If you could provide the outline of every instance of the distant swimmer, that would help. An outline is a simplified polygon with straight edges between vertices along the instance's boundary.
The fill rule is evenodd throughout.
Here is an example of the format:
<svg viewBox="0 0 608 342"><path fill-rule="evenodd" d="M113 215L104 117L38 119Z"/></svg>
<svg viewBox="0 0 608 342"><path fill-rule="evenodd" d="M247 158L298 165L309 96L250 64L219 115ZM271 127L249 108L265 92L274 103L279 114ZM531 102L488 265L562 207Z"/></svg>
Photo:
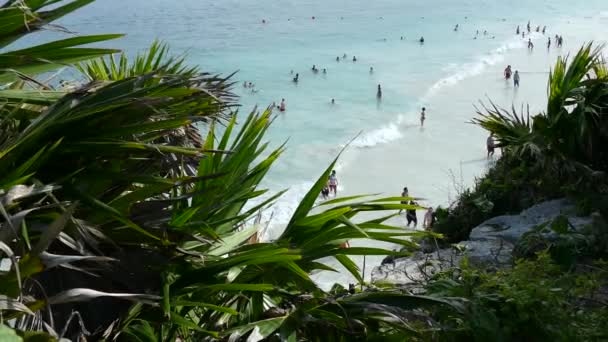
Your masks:
<svg viewBox="0 0 608 342"><path fill-rule="evenodd" d="M534 44L532 43L531 38L530 38L528 42L528 49L532 50L534 48Z"/></svg>
<svg viewBox="0 0 608 342"><path fill-rule="evenodd" d="M510 65L508 65L504 71L504 76L506 80L509 80L510 79L512 74L512 70Z"/></svg>
<svg viewBox="0 0 608 342"><path fill-rule="evenodd" d="M331 100L331 104L334 105L335 103L335 99L332 98Z"/></svg>
<svg viewBox="0 0 608 342"><path fill-rule="evenodd" d="M518 24L516 31L516 35L519 35L520 33L520 27Z"/></svg>
<svg viewBox="0 0 608 342"><path fill-rule="evenodd" d="M332 190L334 194L334 198L337 194L337 191L338 181L337 177L336 172L337 171L333 170L330 175L329 178L329 186L331 192Z"/></svg>
<svg viewBox="0 0 608 342"><path fill-rule="evenodd" d="M345 53L344 53L342 58L345 59L347 58L347 54Z"/></svg>
<svg viewBox="0 0 608 342"><path fill-rule="evenodd" d="M317 72L318 70L316 67L316 65L313 65L311 69L313 72Z"/></svg>
<svg viewBox="0 0 608 342"><path fill-rule="evenodd" d="M542 32L543 36L546 32L546 26L543 26Z"/></svg>
<svg viewBox="0 0 608 342"><path fill-rule="evenodd" d="M279 107L279 111L284 112L285 112L286 108L285 99L282 99L280 104Z"/></svg>
<svg viewBox="0 0 608 342"><path fill-rule="evenodd" d="M290 72L290 73L292 76L294 72L293 70L293 68Z"/></svg>
<svg viewBox="0 0 608 342"><path fill-rule="evenodd" d="M266 22L265 18L264 20L263 18L262 23L265 24Z"/></svg>
<svg viewBox="0 0 608 342"><path fill-rule="evenodd" d="M377 97L379 100L382 96L382 91L381 86L382 85L378 84L377 89Z"/></svg>
<svg viewBox="0 0 608 342"><path fill-rule="evenodd" d="M351 61L356 62L357 62L357 60L356 56L353 56L353 60Z"/></svg>
<svg viewBox="0 0 608 342"><path fill-rule="evenodd" d="M484 30L483 34L485 37L488 33L487 30Z"/></svg>
<svg viewBox="0 0 608 342"><path fill-rule="evenodd" d="M296 83L298 83L299 79L299 75L297 72L294 78L293 77L293 82Z"/></svg>
<svg viewBox="0 0 608 342"><path fill-rule="evenodd" d="M424 37L421 37L419 40L420 44L424 44L425 40Z"/></svg>
<svg viewBox="0 0 608 342"><path fill-rule="evenodd" d="M340 62L340 58L338 55L336 58L336 62Z"/></svg>
<svg viewBox="0 0 608 342"><path fill-rule="evenodd" d="M421 127L423 127L425 119L426 119L426 108L424 107L423 106L420 116Z"/></svg>
<svg viewBox="0 0 608 342"><path fill-rule="evenodd" d="M516 70L513 77L514 81L514 87L516 87L518 88L520 84L520 76L518 71Z"/></svg>
<svg viewBox="0 0 608 342"><path fill-rule="evenodd" d="M456 24L454 28L454 31L458 31L459 27L459 24Z"/></svg>
<svg viewBox="0 0 608 342"><path fill-rule="evenodd" d="M404 37L402 36L401 35L400 40L404 40Z"/></svg>
<svg viewBox="0 0 608 342"><path fill-rule="evenodd" d="M311 19L314 20L317 18L314 16L312 16Z"/></svg>
<svg viewBox="0 0 608 342"><path fill-rule="evenodd" d="M493 133L491 133L486 142L487 152L487 157L488 159L492 156L494 155L494 151L495 147L494 137Z"/></svg>
<svg viewBox="0 0 608 342"><path fill-rule="evenodd" d="M327 70L324 68L322 72L323 74L327 74Z"/></svg>
<svg viewBox="0 0 608 342"><path fill-rule="evenodd" d="M374 71L373 67L370 67L369 73L372 74Z"/></svg>

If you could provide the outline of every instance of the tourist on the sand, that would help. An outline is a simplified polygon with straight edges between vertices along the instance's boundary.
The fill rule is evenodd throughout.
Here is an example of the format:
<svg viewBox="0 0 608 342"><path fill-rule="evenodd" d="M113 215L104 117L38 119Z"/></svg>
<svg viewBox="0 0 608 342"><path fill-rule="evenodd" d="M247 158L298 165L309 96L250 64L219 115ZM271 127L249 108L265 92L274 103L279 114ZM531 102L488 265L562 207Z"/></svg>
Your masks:
<svg viewBox="0 0 608 342"><path fill-rule="evenodd" d="M423 222L423 228L428 231L431 231L436 219L436 215L434 212L432 207L428 207L426 212L425 215Z"/></svg>
<svg viewBox="0 0 608 342"><path fill-rule="evenodd" d="M290 72L290 73L292 76L294 72L293 70L293 68Z"/></svg>
<svg viewBox="0 0 608 342"><path fill-rule="evenodd" d="M420 44L424 44L425 40L424 37L421 37L419 40Z"/></svg>
<svg viewBox="0 0 608 342"><path fill-rule="evenodd" d="M409 192L407 187L404 187L402 193L401 192L401 197L405 197L403 198L409 197ZM403 200L402 199L401 204L407 204L408 202L407 200ZM401 214L401 213L403 210L404 209L400 209L398 213Z"/></svg>
<svg viewBox="0 0 608 342"><path fill-rule="evenodd" d="M330 192L328 183L326 183L321 192L323 199L326 200L328 199L329 195Z"/></svg>
<svg viewBox="0 0 608 342"><path fill-rule="evenodd" d="M425 107L423 107L421 112L420 117L421 127L423 127L425 119L426 119L426 111Z"/></svg>
<svg viewBox="0 0 608 342"><path fill-rule="evenodd" d="M382 91L381 86L382 85L378 84L377 89L377 97L379 100L382 96Z"/></svg>
<svg viewBox="0 0 608 342"><path fill-rule="evenodd" d="M488 34L487 30L484 30L483 34L484 36Z"/></svg>
<svg viewBox="0 0 608 342"><path fill-rule="evenodd" d="M504 76L506 80L509 80L510 79L512 74L512 70L510 65L508 65L505 70L504 72Z"/></svg>
<svg viewBox="0 0 608 342"><path fill-rule="evenodd" d="M294 76L293 81L294 83L298 83L299 79L299 73L296 73L295 78Z"/></svg>
<svg viewBox="0 0 608 342"><path fill-rule="evenodd" d="M417 224L417 220L416 209L408 209L407 211L406 209L406 214L407 226L410 227L410 225L413 221L414 225L413 228L416 228ZM408 203L413 206L417 205L418 204L414 201L412 200Z"/></svg>
<svg viewBox="0 0 608 342"><path fill-rule="evenodd" d="M520 76L517 70L516 70L514 74L514 87L519 87L520 83Z"/></svg>
<svg viewBox="0 0 608 342"><path fill-rule="evenodd" d="M493 133L491 133L486 142L487 150L487 158L489 158L494 155L494 151L495 147L494 137Z"/></svg>
<svg viewBox="0 0 608 342"><path fill-rule="evenodd" d="M330 175L329 178L329 184L330 192L333 191L335 197L337 195L337 191L338 181L337 177L336 172L337 171L333 170Z"/></svg>
<svg viewBox="0 0 608 342"><path fill-rule="evenodd" d="M311 70L315 73L318 72L318 68L317 70L316 65L313 65Z"/></svg>
<svg viewBox="0 0 608 342"><path fill-rule="evenodd" d="M282 99L280 104L279 106L279 110L282 112L284 112L286 109L285 99Z"/></svg>

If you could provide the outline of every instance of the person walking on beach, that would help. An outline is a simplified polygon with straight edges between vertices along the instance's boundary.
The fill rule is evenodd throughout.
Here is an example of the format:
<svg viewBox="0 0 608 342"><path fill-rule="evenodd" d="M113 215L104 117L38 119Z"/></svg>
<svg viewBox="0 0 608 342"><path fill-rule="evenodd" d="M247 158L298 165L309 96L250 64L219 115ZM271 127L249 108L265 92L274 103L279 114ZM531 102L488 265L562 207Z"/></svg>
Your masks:
<svg viewBox="0 0 608 342"><path fill-rule="evenodd" d="M494 135L495 134L491 133L486 142L487 150L487 157L488 159L492 156L494 155L495 144L494 139Z"/></svg>
<svg viewBox="0 0 608 342"><path fill-rule="evenodd" d="M402 193L401 192L401 197L405 197L403 198L409 197L409 192L407 187L404 187ZM401 204L407 204L408 202L407 200L403 200L402 199ZM404 210L402 209L400 209L398 213L399 215Z"/></svg>
<svg viewBox="0 0 608 342"><path fill-rule="evenodd" d="M423 107L421 112L420 117L421 127L423 127L425 119L426 119L426 111L425 107Z"/></svg>
<svg viewBox="0 0 608 342"><path fill-rule="evenodd" d="M382 91L381 86L382 85L378 84L377 89L377 99L381 99L382 97Z"/></svg>
<svg viewBox="0 0 608 342"><path fill-rule="evenodd" d="M516 70L514 74L514 87L518 88L520 84L520 76L518 72L518 70Z"/></svg>
<svg viewBox="0 0 608 342"><path fill-rule="evenodd" d="M512 70L510 65L508 65L505 70L504 72L504 76L506 80L509 80L510 79L512 74Z"/></svg>
<svg viewBox="0 0 608 342"><path fill-rule="evenodd" d="M333 170L330 175L329 178L329 186L330 192L333 191L334 195L334 197L337 196L337 191L338 181L337 177L336 172L337 171Z"/></svg>
<svg viewBox="0 0 608 342"><path fill-rule="evenodd" d="M416 209L408 209L406 212L407 227L410 227L410 225L413 221L414 225L413 228L416 228L417 224L417 220ZM417 205L418 204L414 201L412 200L408 203L413 206Z"/></svg>

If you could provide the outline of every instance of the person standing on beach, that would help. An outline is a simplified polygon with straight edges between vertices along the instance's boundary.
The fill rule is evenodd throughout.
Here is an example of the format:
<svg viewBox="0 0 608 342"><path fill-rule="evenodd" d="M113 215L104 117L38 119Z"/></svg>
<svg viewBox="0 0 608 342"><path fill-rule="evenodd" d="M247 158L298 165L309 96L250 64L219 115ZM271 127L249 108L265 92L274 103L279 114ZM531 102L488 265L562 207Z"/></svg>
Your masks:
<svg viewBox="0 0 608 342"><path fill-rule="evenodd" d="M512 74L512 70L510 65L508 65L505 70L504 72L504 76L506 80L509 80L510 79Z"/></svg>
<svg viewBox="0 0 608 342"><path fill-rule="evenodd" d="M426 119L426 111L425 107L423 107L421 112L420 117L421 127L423 127L425 119Z"/></svg>
<svg viewBox="0 0 608 342"><path fill-rule="evenodd" d="M413 228L416 228L417 224L417 220L416 209L408 209L406 212L406 214L407 226L410 227L410 225L413 221L414 225ZM412 200L408 203L413 206L414 206L418 204L414 201Z"/></svg>
<svg viewBox="0 0 608 342"><path fill-rule="evenodd" d="M520 76L518 72L518 70L516 70L514 74L514 87L518 88L520 83Z"/></svg>
<svg viewBox="0 0 608 342"><path fill-rule="evenodd" d="M401 192L401 197L405 197L403 198L409 197L409 192L407 187L404 187L402 193ZM407 204L408 202L407 200L403 200L402 199L401 204ZM402 209L400 209L398 213L399 215L404 210Z"/></svg>
<svg viewBox="0 0 608 342"><path fill-rule="evenodd" d="M423 224L423 228L427 231L432 231L433 226L436 220L436 215L434 212L432 207L428 207L424 217Z"/></svg>
<svg viewBox="0 0 608 342"><path fill-rule="evenodd" d="M338 181L337 177L336 172L337 171L333 170L330 175L329 178L329 186L330 192L333 191L334 195L334 197L337 196L337 191Z"/></svg>
<svg viewBox="0 0 608 342"><path fill-rule="evenodd" d="M382 97L382 91L381 86L382 85L378 84L377 89L377 99L381 99Z"/></svg>
<svg viewBox="0 0 608 342"><path fill-rule="evenodd" d="M491 133L486 142L487 150L487 157L488 159L492 156L494 155L494 151L495 147L494 137L493 133Z"/></svg>

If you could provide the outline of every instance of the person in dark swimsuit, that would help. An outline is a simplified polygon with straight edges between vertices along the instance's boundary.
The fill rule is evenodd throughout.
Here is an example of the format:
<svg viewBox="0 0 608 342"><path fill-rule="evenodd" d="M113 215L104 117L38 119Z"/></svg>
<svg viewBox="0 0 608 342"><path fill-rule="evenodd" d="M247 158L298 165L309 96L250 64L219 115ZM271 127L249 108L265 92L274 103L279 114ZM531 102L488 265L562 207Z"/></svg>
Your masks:
<svg viewBox="0 0 608 342"><path fill-rule="evenodd" d="M417 224L417 220L416 211L415 209L408 209L406 212L407 226L410 227L410 225L413 221L414 225L413 227L416 228ZM413 200L408 203L411 205L417 205L417 203Z"/></svg>

